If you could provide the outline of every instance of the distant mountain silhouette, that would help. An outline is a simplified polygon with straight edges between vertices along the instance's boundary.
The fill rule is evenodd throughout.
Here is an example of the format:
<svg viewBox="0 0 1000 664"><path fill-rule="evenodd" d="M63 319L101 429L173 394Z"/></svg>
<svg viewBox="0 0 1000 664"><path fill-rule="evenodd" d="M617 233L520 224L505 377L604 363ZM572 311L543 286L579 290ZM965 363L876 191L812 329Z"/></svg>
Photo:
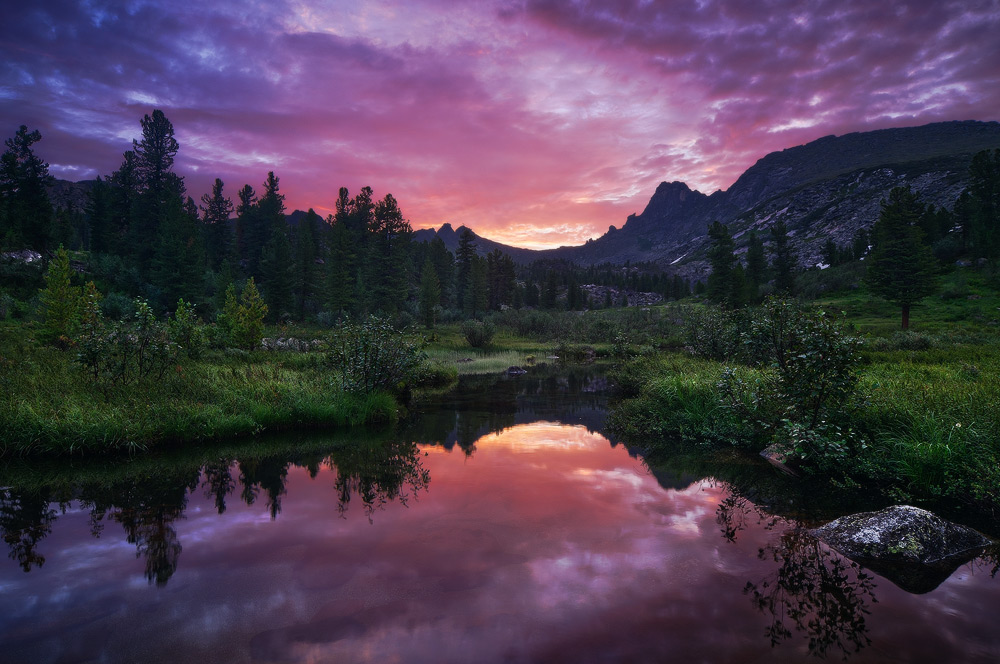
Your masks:
<svg viewBox="0 0 1000 664"><path fill-rule="evenodd" d="M822 246L829 239L846 246L859 228L872 226L878 215L881 201L893 187L909 185L919 192L925 202L950 209L966 184L968 166L974 154L985 149L1000 148L1000 122L956 121L827 137L762 157L727 190L705 195L680 182L661 182L641 214L628 216L622 229L611 228L604 236L579 246L540 251L508 248L481 238L480 248L499 246L520 263L543 258L567 259L581 265L651 262L686 277L699 278L706 276L707 225L716 220L726 224L736 238L738 253L745 248L747 230L755 229L763 236L776 221L784 220L804 266L819 262ZM457 232L446 225L439 233L457 243ZM422 231L421 239L433 237L432 231Z"/></svg>

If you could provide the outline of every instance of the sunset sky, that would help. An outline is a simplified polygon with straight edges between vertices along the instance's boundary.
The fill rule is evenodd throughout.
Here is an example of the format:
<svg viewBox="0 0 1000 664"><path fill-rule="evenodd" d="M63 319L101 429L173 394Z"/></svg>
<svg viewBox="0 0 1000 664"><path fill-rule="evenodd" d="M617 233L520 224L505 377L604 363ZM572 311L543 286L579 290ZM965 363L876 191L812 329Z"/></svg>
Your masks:
<svg viewBox="0 0 1000 664"><path fill-rule="evenodd" d="M181 146L176 165L196 201L219 176L231 198L245 182L259 189L270 169L278 176L289 207L329 213L338 188L371 185L378 198L391 191L414 228L466 224L486 237L518 246L542 247L581 243L641 210L660 181L681 180L707 193L727 187L762 155L827 135L948 120L1000 120L1000 0L889 2L866 0L807 1L489 0L466 2L435 0L297 2L290 0L235 2L164 0L118 2L34 0L7 4L0 26L0 132L6 140L23 123L44 135L36 150L56 177L79 181L111 173L140 132L139 118L159 107L173 123Z"/></svg>

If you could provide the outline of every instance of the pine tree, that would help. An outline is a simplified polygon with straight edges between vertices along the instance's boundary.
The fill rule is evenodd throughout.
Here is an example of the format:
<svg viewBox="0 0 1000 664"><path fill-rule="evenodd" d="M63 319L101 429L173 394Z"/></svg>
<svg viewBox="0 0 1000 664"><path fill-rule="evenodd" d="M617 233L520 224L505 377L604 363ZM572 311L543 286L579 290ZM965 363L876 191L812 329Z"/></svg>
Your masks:
<svg viewBox="0 0 1000 664"><path fill-rule="evenodd" d="M139 188L139 194L132 211L129 226L132 251L141 274L148 276L153 268L153 258L160 244L161 226L178 220L166 218L170 215L177 215L183 207L185 189L182 178L172 172L173 162L179 147L174 135L173 126L161 110L154 110L152 115L145 115L141 121L142 137L141 141L133 141L134 172Z"/></svg>
<svg viewBox="0 0 1000 664"><path fill-rule="evenodd" d="M53 212L46 188L52 179L48 171L48 164L35 155L32 146L42 139L39 130L29 131L25 125L21 125L13 138L4 141L7 149L0 158L0 247L20 248L29 247L45 253L55 243L51 241L53 218Z"/></svg>
<svg viewBox="0 0 1000 664"><path fill-rule="evenodd" d="M970 248L974 251L976 256L986 258L993 263L1000 259L1000 149L996 149L991 152L987 150L976 154L973 158L969 171L969 199L965 202L968 207L968 236Z"/></svg>
<svg viewBox="0 0 1000 664"><path fill-rule="evenodd" d="M711 243L708 253L708 257L711 269L708 279L708 285L707 296L711 301L728 306L737 306L733 272L738 262L734 252L735 244L727 226L717 221L709 226L708 233Z"/></svg>
<svg viewBox="0 0 1000 664"><path fill-rule="evenodd" d="M752 301L757 301L760 293L760 288L765 282L766 278L767 264L764 243L756 231L750 230L746 258L746 268L745 272L748 290Z"/></svg>
<svg viewBox="0 0 1000 664"><path fill-rule="evenodd" d="M422 269L418 301L421 317L427 329L432 329L435 324L436 312L440 302L441 293L440 284L433 261L429 255L425 261Z"/></svg>
<svg viewBox="0 0 1000 664"><path fill-rule="evenodd" d="M205 227L205 245L209 264L212 269L218 271L224 261L231 260L234 254L234 239L229 219L233 212L234 206L231 200L223 195L224 182L216 177L211 194L204 194L201 199L202 220Z"/></svg>
<svg viewBox="0 0 1000 664"><path fill-rule="evenodd" d="M798 266L798 258L790 243L787 227L783 221L776 221L771 229L772 252L772 264L775 274L775 292L793 296L796 290L795 271Z"/></svg>
<svg viewBox="0 0 1000 664"><path fill-rule="evenodd" d="M72 286L72 269L67 251L60 245L45 274L45 286L39 294L44 310L44 320L41 335L48 340L53 341L61 338L70 339L74 333L81 303L81 293L79 288Z"/></svg>
<svg viewBox="0 0 1000 664"><path fill-rule="evenodd" d="M459 238L459 244L456 254L456 274L455 285L456 303L464 308L466 303L466 293L469 287L473 262L476 256L476 246L472 232L465 228Z"/></svg>
<svg viewBox="0 0 1000 664"><path fill-rule="evenodd" d="M296 306L296 317L300 320L305 319L307 312L314 314L317 296L317 285L319 281L319 272L317 261L319 251L320 217L311 207L305 217L301 220L295 233L295 250L293 287Z"/></svg>
<svg viewBox="0 0 1000 664"><path fill-rule="evenodd" d="M866 283L874 294L900 306L902 310L902 329L908 329L910 307L934 291L937 280L937 265L930 247L923 241L923 233L919 226L919 221L923 208L916 194L908 187L897 187L890 191L888 200L883 200L879 218L873 228L874 244L867 263Z"/></svg>
<svg viewBox="0 0 1000 664"><path fill-rule="evenodd" d="M455 259L440 237L436 237L430 242L428 254L434 264L435 272L439 278L441 294L440 301L442 308L446 309L452 306L452 299L454 291Z"/></svg>

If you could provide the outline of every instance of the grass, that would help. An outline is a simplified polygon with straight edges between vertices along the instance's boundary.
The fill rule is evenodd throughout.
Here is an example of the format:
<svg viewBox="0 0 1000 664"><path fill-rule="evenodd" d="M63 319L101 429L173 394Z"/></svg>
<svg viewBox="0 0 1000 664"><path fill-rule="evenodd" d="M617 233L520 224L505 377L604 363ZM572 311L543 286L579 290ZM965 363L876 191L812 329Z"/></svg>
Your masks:
<svg viewBox="0 0 1000 664"><path fill-rule="evenodd" d="M810 481L826 478L850 486L865 486L890 500L961 505L987 515L1000 510L1000 361L1000 326L996 325L1000 295L988 276L972 270L958 270L943 280L941 293L914 307L911 332L899 332L899 313L894 306L869 300L862 290L830 295L818 304L833 311L846 311L849 322L866 338L858 385L863 405L851 412L846 423L862 443L832 469L826 467ZM692 358L684 353L670 353L637 361L617 371L624 398L613 411L610 422L621 434L652 449L676 446L678 441L705 447L734 445L758 451L768 444L728 408L723 407L718 382L725 364ZM753 380L758 370L741 369L746 380Z"/></svg>
<svg viewBox="0 0 1000 664"><path fill-rule="evenodd" d="M3 323L0 327L0 425L4 433L0 455L63 455L135 451L196 441L216 440L280 429L335 426L344 427L389 423L397 418L398 403L388 394L354 395L339 390L329 371L311 354L257 352L234 355L213 351L197 361L184 359L161 378L114 392L108 400L84 378L72 361L72 352L41 346L30 338L31 327Z"/></svg>

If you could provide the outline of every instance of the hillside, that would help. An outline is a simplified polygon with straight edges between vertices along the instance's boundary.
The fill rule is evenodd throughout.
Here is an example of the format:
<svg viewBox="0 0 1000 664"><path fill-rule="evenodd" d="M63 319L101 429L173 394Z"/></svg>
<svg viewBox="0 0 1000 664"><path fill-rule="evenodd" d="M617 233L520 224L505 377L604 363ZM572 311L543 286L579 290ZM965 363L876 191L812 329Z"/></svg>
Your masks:
<svg viewBox="0 0 1000 664"><path fill-rule="evenodd" d="M704 276L708 268L704 258L707 225L716 220L728 224L737 240L738 252L745 248L747 230L767 231L778 219L786 222L803 265L817 264L823 244L829 239L846 246L858 229L871 227L877 217L881 201L893 187L909 185L919 192L925 202L950 209L965 185L968 166L975 152L1000 147L1000 123L966 121L825 137L804 145L769 154L745 172L728 190L706 195L681 182L661 183L640 215L630 215L621 229L614 229L587 245L537 253L571 259L581 265L649 261L692 279Z"/></svg>

